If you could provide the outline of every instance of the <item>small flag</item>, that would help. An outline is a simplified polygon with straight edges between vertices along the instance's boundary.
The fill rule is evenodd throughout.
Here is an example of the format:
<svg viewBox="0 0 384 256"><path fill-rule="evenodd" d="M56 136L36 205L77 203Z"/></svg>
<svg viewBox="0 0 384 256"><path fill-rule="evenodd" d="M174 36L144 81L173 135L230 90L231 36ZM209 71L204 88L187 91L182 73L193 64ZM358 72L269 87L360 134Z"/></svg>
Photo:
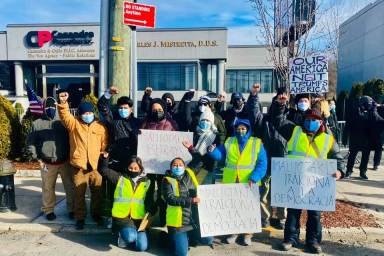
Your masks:
<svg viewBox="0 0 384 256"><path fill-rule="evenodd" d="M26 85L27 92L28 96L29 104L29 108L31 113L37 115L43 115L44 113L44 109L43 102L38 98L36 94L33 90L29 85Z"/></svg>

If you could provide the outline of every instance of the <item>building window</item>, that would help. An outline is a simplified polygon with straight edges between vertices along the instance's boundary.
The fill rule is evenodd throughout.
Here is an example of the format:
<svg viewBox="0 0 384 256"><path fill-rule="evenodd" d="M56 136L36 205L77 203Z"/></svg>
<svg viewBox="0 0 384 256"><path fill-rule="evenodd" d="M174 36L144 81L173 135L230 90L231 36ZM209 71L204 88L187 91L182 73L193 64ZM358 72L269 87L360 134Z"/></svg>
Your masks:
<svg viewBox="0 0 384 256"><path fill-rule="evenodd" d="M255 83L261 83L261 93L269 93L273 92L273 70L226 70L226 92L240 92L245 93L249 92L251 86Z"/></svg>
<svg viewBox="0 0 384 256"><path fill-rule="evenodd" d="M48 64L50 65L46 65L46 72L49 73L90 73L90 65L88 64Z"/></svg>
<svg viewBox="0 0 384 256"><path fill-rule="evenodd" d="M186 90L194 88L197 88L197 63L138 63L138 78L139 90L144 90L148 86L152 87L155 90L164 90L168 91L173 90Z"/></svg>
<svg viewBox="0 0 384 256"><path fill-rule="evenodd" d="M11 73L12 73L8 64L6 63L0 62L0 90L14 90L15 88L11 86Z"/></svg>
<svg viewBox="0 0 384 256"><path fill-rule="evenodd" d="M213 92L217 92L217 63L201 63L202 81L202 89L206 91Z"/></svg>

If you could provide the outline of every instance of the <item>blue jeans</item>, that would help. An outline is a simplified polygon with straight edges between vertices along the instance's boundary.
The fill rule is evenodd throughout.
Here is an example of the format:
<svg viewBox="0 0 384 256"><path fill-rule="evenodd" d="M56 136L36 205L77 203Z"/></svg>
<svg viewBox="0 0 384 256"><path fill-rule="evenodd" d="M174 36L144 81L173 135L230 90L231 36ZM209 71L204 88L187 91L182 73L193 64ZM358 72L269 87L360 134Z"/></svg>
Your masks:
<svg viewBox="0 0 384 256"><path fill-rule="evenodd" d="M188 250L189 246L188 237L192 238L192 236L196 236L195 231L196 230L193 230L189 232L179 232L175 231L169 232L169 237L171 241L171 245L172 251L175 256L184 256L188 255ZM210 245L214 242L212 237L206 237L204 238L200 238L200 242L205 245Z"/></svg>
<svg viewBox="0 0 384 256"><path fill-rule="evenodd" d="M145 231L141 232L139 232L134 228L128 227L124 227L119 232L121 237L126 243L131 244L135 244L134 248L138 251L143 251L147 250L148 246L148 242L146 233Z"/></svg>
<svg viewBox="0 0 384 256"><path fill-rule="evenodd" d="M287 216L284 233L284 242L290 242L294 245L298 244L300 232L300 219L302 211L301 209L295 209L287 208ZM308 214L306 225L306 244L320 243L322 239L322 227L320 221L321 212L317 211L307 210L307 216Z"/></svg>

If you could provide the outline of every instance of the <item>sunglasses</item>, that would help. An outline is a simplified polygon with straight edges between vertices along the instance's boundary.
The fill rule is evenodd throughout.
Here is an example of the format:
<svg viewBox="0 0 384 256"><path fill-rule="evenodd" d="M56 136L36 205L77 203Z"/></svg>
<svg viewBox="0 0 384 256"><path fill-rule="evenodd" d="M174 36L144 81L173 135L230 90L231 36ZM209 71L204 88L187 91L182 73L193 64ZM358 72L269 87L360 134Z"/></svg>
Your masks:
<svg viewBox="0 0 384 256"><path fill-rule="evenodd" d="M205 105L203 106L208 106L208 103L201 103L197 104L200 106Z"/></svg>

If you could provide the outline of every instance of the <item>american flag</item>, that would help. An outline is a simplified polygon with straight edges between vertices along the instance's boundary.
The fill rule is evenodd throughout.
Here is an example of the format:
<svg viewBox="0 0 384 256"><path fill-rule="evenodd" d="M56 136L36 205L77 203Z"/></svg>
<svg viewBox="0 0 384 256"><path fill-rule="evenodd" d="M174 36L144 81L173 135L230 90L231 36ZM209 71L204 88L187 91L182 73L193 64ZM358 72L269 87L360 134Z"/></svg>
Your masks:
<svg viewBox="0 0 384 256"><path fill-rule="evenodd" d="M38 98L36 94L33 90L29 85L26 85L27 92L28 96L29 104L29 108L31 113L37 115L43 115L44 113L44 109L43 102Z"/></svg>

